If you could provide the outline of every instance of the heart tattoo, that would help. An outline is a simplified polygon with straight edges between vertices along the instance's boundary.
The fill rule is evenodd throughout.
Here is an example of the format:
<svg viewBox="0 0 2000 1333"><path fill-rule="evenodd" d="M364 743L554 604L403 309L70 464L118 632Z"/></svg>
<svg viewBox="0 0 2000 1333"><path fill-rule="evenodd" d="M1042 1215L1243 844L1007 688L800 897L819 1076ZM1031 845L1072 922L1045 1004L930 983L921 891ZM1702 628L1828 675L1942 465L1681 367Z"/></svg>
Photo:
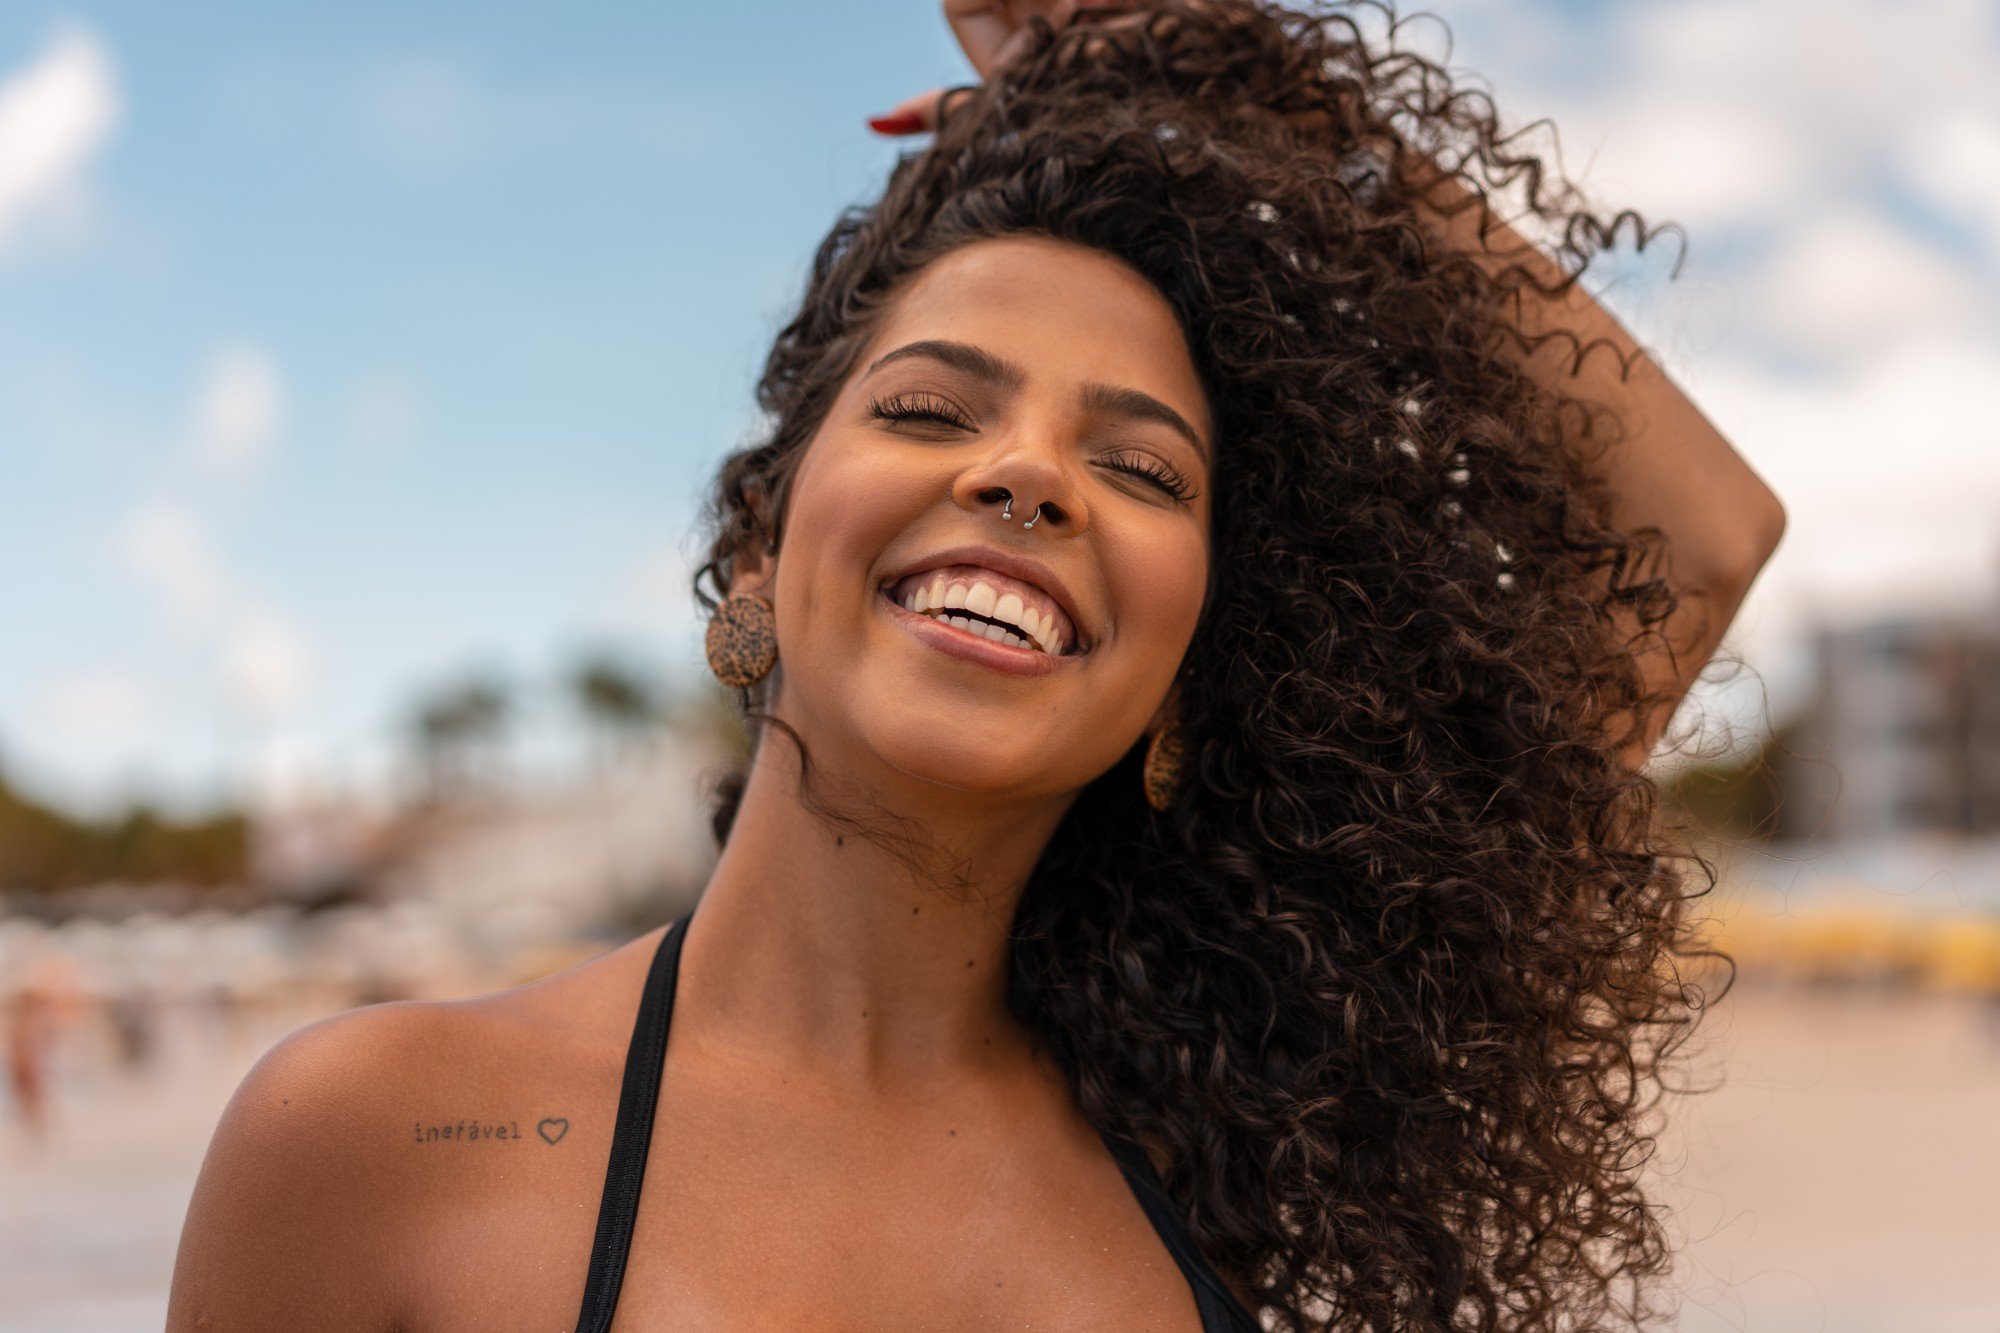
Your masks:
<svg viewBox="0 0 2000 1333"><path fill-rule="evenodd" d="M413 1123L413 1141L420 1145L443 1142L463 1142L520 1141L524 1136L518 1121L484 1122L475 1119L451 1123ZM566 1135L571 1123L567 1118L549 1117L541 1119L536 1129L544 1141L551 1146L559 1143Z"/></svg>

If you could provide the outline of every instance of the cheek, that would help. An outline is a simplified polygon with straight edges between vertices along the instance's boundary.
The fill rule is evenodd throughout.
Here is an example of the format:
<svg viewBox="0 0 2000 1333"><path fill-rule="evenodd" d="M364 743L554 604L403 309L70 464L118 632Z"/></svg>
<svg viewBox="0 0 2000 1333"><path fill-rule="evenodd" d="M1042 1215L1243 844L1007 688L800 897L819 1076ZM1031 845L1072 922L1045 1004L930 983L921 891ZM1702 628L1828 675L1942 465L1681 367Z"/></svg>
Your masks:
<svg viewBox="0 0 2000 1333"><path fill-rule="evenodd" d="M1171 654L1173 663L1192 636L1198 619L1208 571L1206 543L1182 536L1122 552L1109 571L1122 635Z"/></svg>
<svg viewBox="0 0 2000 1333"><path fill-rule="evenodd" d="M879 459L860 449L844 448L838 438L815 440L795 477L786 546L789 558L781 561L780 592L802 607L830 598L874 593L868 577L872 564L911 520L912 511L923 502L912 479L898 476Z"/></svg>

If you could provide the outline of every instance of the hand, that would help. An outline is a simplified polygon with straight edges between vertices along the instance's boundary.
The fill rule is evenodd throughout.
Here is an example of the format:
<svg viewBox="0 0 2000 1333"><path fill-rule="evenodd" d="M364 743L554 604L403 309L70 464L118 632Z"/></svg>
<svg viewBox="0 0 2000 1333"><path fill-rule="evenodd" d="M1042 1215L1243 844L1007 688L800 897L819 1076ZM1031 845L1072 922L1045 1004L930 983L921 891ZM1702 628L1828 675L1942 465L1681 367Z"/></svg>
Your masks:
<svg viewBox="0 0 2000 1333"><path fill-rule="evenodd" d="M981 79L987 79L1019 54L1029 40L1032 19L1042 17L1059 30L1075 16L1080 0L943 0L944 14L958 42ZM937 88L904 100L887 113L869 119L870 126L884 135L905 135L935 131L945 89ZM1142 9L1142 0L1097 0L1091 8ZM1133 13L1111 21L1117 25L1142 21L1143 14Z"/></svg>

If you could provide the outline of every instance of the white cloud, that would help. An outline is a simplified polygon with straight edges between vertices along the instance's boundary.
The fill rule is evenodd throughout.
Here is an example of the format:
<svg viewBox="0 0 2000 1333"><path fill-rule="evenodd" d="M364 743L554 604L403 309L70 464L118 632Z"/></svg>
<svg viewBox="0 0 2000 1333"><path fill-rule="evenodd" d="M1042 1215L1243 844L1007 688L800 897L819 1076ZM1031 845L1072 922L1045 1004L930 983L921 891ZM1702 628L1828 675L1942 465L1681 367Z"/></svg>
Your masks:
<svg viewBox="0 0 2000 1333"><path fill-rule="evenodd" d="M2000 261L2000 107L1991 107L1982 115L1963 107L1916 125L1899 158L1907 180L1944 214L1981 229L1990 261Z"/></svg>
<svg viewBox="0 0 2000 1333"><path fill-rule="evenodd" d="M289 619L253 602L245 595L217 555L203 525L184 508L158 501L136 512L127 528L124 545L129 567L159 595L175 624L215 653L221 688L234 711L250 720L271 720L293 712L310 691L314 658L306 637ZM111 697L101 688L97 699Z"/></svg>
<svg viewBox="0 0 2000 1333"><path fill-rule="evenodd" d="M1733 367L1714 375L1696 396L1714 423L1753 463L1788 506L1787 535L1760 588L1761 619L1746 650L1767 656L1813 621L1843 622L1925 606L1991 601L2000 591L2000 420L1977 410L1972 398L1982 385L2000 384L2000 341L1979 344L1942 338L1908 341L1834 382L1776 380Z"/></svg>
<svg viewBox="0 0 2000 1333"><path fill-rule="evenodd" d="M67 677L46 688L33 709L44 746L95 745L119 740L148 724L153 705L153 692L149 683L136 675L118 671L90 671Z"/></svg>
<svg viewBox="0 0 2000 1333"><path fill-rule="evenodd" d="M1874 0L1655 0L1611 8L1616 56L1599 67L1618 71L1616 81L1601 90L1611 105L1662 105L1683 95L1717 96L1757 109L1792 133L1793 150L1804 155L1813 174L1824 183L1857 182L1879 161L1878 150L1896 143L1915 113L1993 102L1991 71L1996 42L1990 7L1981 0L1919 0L1893 5Z"/></svg>
<svg viewBox="0 0 2000 1333"><path fill-rule="evenodd" d="M1689 89L1661 95L1609 117L1599 114L1595 161L1579 159L1567 127L1585 123L1580 113L1564 121L1565 167L1589 181L1589 192L1612 209L1633 208L1651 225L1670 219L1686 227L1695 243L1710 229L1780 212L1809 185L1809 158L1797 150L1799 136L1764 108L1720 90Z"/></svg>
<svg viewBox="0 0 2000 1333"><path fill-rule="evenodd" d="M122 547L129 568L160 595L173 619L186 629L207 627L223 614L231 598L228 580L202 526L186 509L166 502L152 502L133 515L124 532Z"/></svg>
<svg viewBox="0 0 2000 1333"><path fill-rule="evenodd" d="M1929 338L1941 332L1972 332L1987 314L1975 272L1940 249L1875 214L1842 209L1801 228L1752 282L1746 305L1759 332L1793 351L1847 365L1864 356L1879 356L1912 338Z"/></svg>
<svg viewBox="0 0 2000 1333"><path fill-rule="evenodd" d="M284 426L286 408L284 387L274 359L263 349L249 344L222 348L212 356L194 408L193 433L196 451L205 463L220 470L233 471L253 465L267 455Z"/></svg>
<svg viewBox="0 0 2000 1333"><path fill-rule="evenodd" d="M120 538L121 552L130 571L155 593L169 618L206 663L205 682L239 720L262 729L295 715L312 689L314 656L309 639L289 617L278 612L219 554L207 516L195 505L158 495L130 514ZM216 472L234 475L262 460L285 428L285 392L272 356L257 346L239 345L218 349L207 365L191 411L190 449L196 460ZM266 732L256 743L269 744L273 737Z"/></svg>
<svg viewBox="0 0 2000 1333"><path fill-rule="evenodd" d="M1687 263L1677 278L1613 290L1611 304L1788 506L1789 531L1730 635L1775 688L1804 681L1803 633L1813 625L1927 608L1991 605L2000 595L2000 429L1992 386L2000 381L2000 57L1991 0L1641 0L1559 18L1551 1L1449 0L1440 8L1458 37L1451 63L1492 90L1506 130L1549 116L1563 145L1562 166L1606 212L1628 207L1687 228ZM1955 247L1928 222L1955 221L1978 240ZM1547 154L1547 128L1527 140Z"/></svg>
<svg viewBox="0 0 2000 1333"><path fill-rule="evenodd" d="M290 712L303 700L309 688L312 662L310 648L297 628L282 618L266 613L247 613L230 630L223 660L224 679L231 702L244 716L267 720Z"/></svg>
<svg viewBox="0 0 2000 1333"><path fill-rule="evenodd" d="M1607 7L1592 19L1554 16L1554 6L1451 0L1441 10L1459 38L1452 63L1491 85L1507 130L1548 115L1561 138L1565 168L1608 204L1687 224L1697 253L1716 227L1781 228L1808 222L1830 207L1857 202L1900 173L1966 217L1999 218L2000 90L2000 41L1987 0L1920 0L1894 5L1868 0L1647 0Z"/></svg>
<svg viewBox="0 0 2000 1333"><path fill-rule="evenodd" d="M0 82L0 251L4 249L38 217L61 222L80 211L84 174L123 114L115 73L103 44L89 29L72 25L58 31L35 62Z"/></svg>

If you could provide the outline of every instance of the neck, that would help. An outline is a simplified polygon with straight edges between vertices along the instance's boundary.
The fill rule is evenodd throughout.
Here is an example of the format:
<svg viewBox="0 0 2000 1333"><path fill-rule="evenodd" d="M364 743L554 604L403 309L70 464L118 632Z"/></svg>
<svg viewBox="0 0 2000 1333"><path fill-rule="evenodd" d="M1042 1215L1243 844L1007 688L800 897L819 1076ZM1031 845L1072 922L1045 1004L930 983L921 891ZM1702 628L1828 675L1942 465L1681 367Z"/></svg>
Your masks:
<svg viewBox="0 0 2000 1333"><path fill-rule="evenodd" d="M1006 803L956 792L930 793L920 814L907 790L894 800L874 791L841 805L894 813L870 822L871 836L831 826L801 802L795 751L783 736L771 736L757 750L736 820L690 927L678 992L699 1041L875 1090L938 1078L954 1068L988 1068L1029 1053L1032 1045L1006 1005L1010 928L1022 888L1068 805L1068 797ZM676 1003L676 1032L682 1028L682 1004Z"/></svg>

